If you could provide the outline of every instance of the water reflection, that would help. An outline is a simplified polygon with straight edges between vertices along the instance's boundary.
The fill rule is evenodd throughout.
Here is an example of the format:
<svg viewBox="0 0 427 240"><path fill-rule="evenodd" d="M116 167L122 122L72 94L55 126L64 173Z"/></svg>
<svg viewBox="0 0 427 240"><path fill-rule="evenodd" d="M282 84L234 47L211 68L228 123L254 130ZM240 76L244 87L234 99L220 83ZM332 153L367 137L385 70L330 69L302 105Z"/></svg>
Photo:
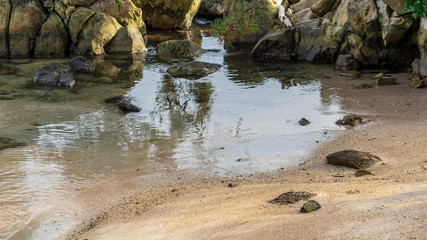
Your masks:
<svg viewBox="0 0 427 240"><path fill-rule="evenodd" d="M99 58L93 60L99 70L92 74L76 75L78 89L72 92L61 89L35 87L30 89L13 86L23 97L8 102L0 101L0 106L4 111L0 118L0 134L27 141L30 147L11 149L0 152L0 191L1 195L0 218L5 220L0 227L0 238L6 238L18 230L17 236L29 236L33 239L46 239L65 231L46 219L39 219L43 206L58 201L69 188L73 189L96 180L97 176L110 176L118 171L140 168L144 169L151 162L161 161L173 169L187 169L222 175L238 175L273 170L299 164L298 158L303 155L319 141L327 139L323 131L338 130L334 122L341 117L341 106L333 88L328 87L328 78L336 74L324 66L255 61L249 58L247 54L226 52L215 39L197 31L180 37L200 39L202 47L211 50L201 56L198 60L222 65L221 70L197 81L180 78L173 78L167 74L168 62L158 61L152 52L146 56ZM125 94L132 98L133 103L143 110L139 113L123 114L117 107L103 103L105 98ZM20 64L9 78L23 85L44 62L38 61ZM313 123L303 128L296 122L304 116ZM72 219L72 213L65 212L59 219ZM33 221L32 230L20 228ZM0 91L5 85L5 81L0 80ZM27 109L22 112L15 109Z"/></svg>

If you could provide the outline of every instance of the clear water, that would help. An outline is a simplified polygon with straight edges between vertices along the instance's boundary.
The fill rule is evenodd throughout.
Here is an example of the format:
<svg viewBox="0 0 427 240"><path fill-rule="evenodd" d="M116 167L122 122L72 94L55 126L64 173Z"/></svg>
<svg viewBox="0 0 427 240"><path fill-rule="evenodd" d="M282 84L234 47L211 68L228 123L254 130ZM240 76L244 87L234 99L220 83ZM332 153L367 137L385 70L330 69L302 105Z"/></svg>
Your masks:
<svg viewBox="0 0 427 240"><path fill-rule="evenodd" d="M334 134L327 134L341 129L333 123L343 115L339 98L335 93L332 82L339 75L328 66L259 61L252 59L245 53L227 53L215 39L198 32L202 48L212 49L196 60L220 64L221 70L198 80L174 79L166 73L169 62L157 60L153 51L146 55L119 59L96 59L98 73L76 76L78 86L77 91L31 86L30 82L36 70L52 60L36 60L2 61L0 68L0 97L13 100L0 100L0 136L13 138L25 142L28 146L0 151L0 238L25 239L51 239L62 235L73 221L76 206L52 211L53 203L65 200L72 191L101 177L113 176L117 172L140 168L157 161L167 162L175 170L203 171L211 174L236 176L275 170L300 164L304 156L320 142L330 139ZM104 99L121 94L129 95L135 104L143 109L140 113L123 114L113 105L104 103ZM313 123L302 128L297 121L304 116ZM66 227L60 221L69 223Z"/></svg>

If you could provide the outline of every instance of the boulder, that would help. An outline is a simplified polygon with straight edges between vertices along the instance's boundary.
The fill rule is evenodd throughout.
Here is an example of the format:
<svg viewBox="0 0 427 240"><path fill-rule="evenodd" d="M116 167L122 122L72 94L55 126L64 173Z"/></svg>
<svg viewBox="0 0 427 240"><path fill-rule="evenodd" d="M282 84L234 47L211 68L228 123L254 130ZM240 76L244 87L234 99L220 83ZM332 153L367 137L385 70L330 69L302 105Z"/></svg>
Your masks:
<svg viewBox="0 0 427 240"><path fill-rule="evenodd" d="M355 126L357 120L360 124L361 123L363 122L363 118L360 116L351 114L343 117L344 118L335 122L338 125L342 125Z"/></svg>
<svg viewBox="0 0 427 240"><path fill-rule="evenodd" d="M139 53L147 51L144 39L140 31L133 25L128 25L118 31L116 35L106 47L105 49L107 53L114 54L119 53L132 54Z"/></svg>
<svg viewBox="0 0 427 240"><path fill-rule="evenodd" d="M300 210L301 213L310 213L318 210L322 207L321 206L317 201L311 200L303 204L302 208Z"/></svg>
<svg viewBox="0 0 427 240"><path fill-rule="evenodd" d="M161 43L157 45L157 53L159 57L168 58L193 58L198 56L205 52L204 51L204 50L195 43L189 40L170 40Z"/></svg>
<svg viewBox="0 0 427 240"><path fill-rule="evenodd" d="M316 1L311 7L311 9L314 13L320 15L318 16L322 16L324 15L328 12L332 10L337 1L338 0L318 0L320 1Z"/></svg>
<svg viewBox="0 0 427 240"><path fill-rule="evenodd" d="M90 6L97 1L99 0L71 0L69 1L70 5L79 6L88 7Z"/></svg>
<svg viewBox="0 0 427 240"><path fill-rule="evenodd" d="M345 55L339 55L335 64L335 69L341 71L359 70L360 66L358 62L354 59L352 55L348 54L343 54Z"/></svg>
<svg viewBox="0 0 427 240"><path fill-rule="evenodd" d="M201 0L158 0L154 1L150 0L133 0L136 6L142 9L143 17L144 20L147 25L152 28L165 29L188 29L191 25L192 21L198 10L201 4Z"/></svg>
<svg viewBox="0 0 427 240"><path fill-rule="evenodd" d="M85 54L96 55L100 55L105 54L104 47L106 45L110 42L121 28L123 28L114 18L104 13L98 12L92 17L87 21L79 35L79 38L77 46L79 52Z"/></svg>
<svg viewBox="0 0 427 240"><path fill-rule="evenodd" d="M404 38L409 29L411 28L413 23L413 18L409 15L405 15L407 16L399 17L391 17L388 25L384 26L382 29L382 37L384 44L386 47L390 45L398 48L401 42Z"/></svg>
<svg viewBox="0 0 427 240"><path fill-rule="evenodd" d="M404 14L404 11L405 1L401 0L383 0L385 4L386 4L392 9L400 14Z"/></svg>
<svg viewBox="0 0 427 240"><path fill-rule="evenodd" d="M298 192L291 191L283 193L282 194L275 198L269 201L269 203L281 205L284 205L293 204L299 201L303 200L307 200L316 195L305 191Z"/></svg>
<svg viewBox="0 0 427 240"><path fill-rule="evenodd" d="M107 103L116 103L120 110L125 113L134 112L140 112L141 110L142 109L137 106L133 105L130 98L126 96L114 96L116 97L109 98L104 101Z"/></svg>
<svg viewBox="0 0 427 240"><path fill-rule="evenodd" d="M68 65L69 65L71 71L78 73L91 73L95 71L95 67L90 60L82 56L76 56L68 61L67 64Z"/></svg>
<svg viewBox="0 0 427 240"><path fill-rule="evenodd" d="M314 19L313 20L309 20L301 22L300 24L296 26L298 28L298 32L296 46L296 52L297 60L310 61L315 61L318 56L320 52L320 46L318 40L321 34L320 19Z"/></svg>
<svg viewBox="0 0 427 240"><path fill-rule="evenodd" d="M29 57L34 47L35 39L39 30L47 18L43 10L37 3L37 1L32 1L28 2L18 3L13 6L10 18L9 31L9 35L10 57Z"/></svg>
<svg viewBox="0 0 427 240"><path fill-rule="evenodd" d="M197 15L204 18L209 19L213 19L222 17L224 13L224 9L223 0L202 0L202 2L198 12Z"/></svg>
<svg viewBox="0 0 427 240"><path fill-rule="evenodd" d="M177 78L198 79L206 76L210 74L215 72L220 69L220 65L216 64L201 62L194 61L192 62L184 62L178 63L171 65L167 71L173 77Z"/></svg>
<svg viewBox="0 0 427 240"><path fill-rule="evenodd" d="M53 56L62 57L66 55L68 48L68 41L69 37L66 29L60 17L54 12L53 12L48 19L42 26L37 37L35 43L34 54L37 56Z"/></svg>
<svg viewBox="0 0 427 240"><path fill-rule="evenodd" d="M0 58L4 58L9 56L9 45L8 38L9 22L11 11L12 8L10 3L9 0L0 0Z"/></svg>
<svg viewBox="0 0 427 240"><path fill-rule="evenodd" d="M296 13L297 13L305 9L310 8L319 0L302 0L297 3L291 6L292 10Z"/></svg>
<svg viewBox="0 0 427 240"><path fill-rule="evenodd" d="M107 14L110 16L115 18L120 24L124 26L133 25L139 29L143 32L145 32L145 24L142 18L142 10L134 5L134 3L130 0L99 0L89 8L98 12L102 12Z"/></svg>
<svg viewBox="0 0 427 240"><path fill-rule="evenodd" d="M51 86L68 87L72 88L74 86L75 82L72 75L70 66L66 65L68 64L50 63L52 64L45 65L42 69L37 71L34 77L33 82L37 84L47 85Z"/></svg>
<svg viewBox="0 0 427 240"><path fill-rule="evenodd" d="M78 40L78 37L84 25L96 12L93 10L85 8L78 8L71 16L69 22L69 26L68 24L70 35L71 35L71 39L74 44L77 44Z"/></svg>
<svg viewBox="0 0 427 240"><path fill-rule="evenodd" d="M378 48L372 45L365 41L362 37L357 34L353 33L352 33L347 36L347 40L350 48L350 54L352 54L355 59L361 64L366 66L373 65L377 65L379 61L379 55Z"/></svg>
<svg viewBox="0 0 427 240"><path fill-rule="evenodd" d="M344 150L346 151L342 151L331 154L326 157L327 159L327 163L332 165L336 165L348 167L358 169L363 169L368 168L381 161L382 161L379 157L366 152L357 151L353 150Z"/></svg>
<svg viewBox="0 0 427 240"><path fill-rule="evenodd" d="M290 19L293 24L294 25L298 25L302 22L309 20L314 19L318 17L315 13L312 12L310 8L306 8L306 9L300 11L294 14L290 17Z"/></svg>

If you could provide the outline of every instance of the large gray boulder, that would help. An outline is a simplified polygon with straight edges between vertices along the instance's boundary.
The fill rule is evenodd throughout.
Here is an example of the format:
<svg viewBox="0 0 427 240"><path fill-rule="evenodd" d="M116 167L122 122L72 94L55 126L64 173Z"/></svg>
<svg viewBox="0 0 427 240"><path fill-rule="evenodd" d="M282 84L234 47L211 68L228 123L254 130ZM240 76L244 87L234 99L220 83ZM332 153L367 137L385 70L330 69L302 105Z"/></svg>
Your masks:
<svg viewBox="0 0 427 240"><path fill-rule="evenodd" d="M133 25L129 25L123 28L118 31L116 35L106 47L106 53L113 54L119 53L124 54L132 54L146 52L147 50L144 39L140 31Z"/></svg>

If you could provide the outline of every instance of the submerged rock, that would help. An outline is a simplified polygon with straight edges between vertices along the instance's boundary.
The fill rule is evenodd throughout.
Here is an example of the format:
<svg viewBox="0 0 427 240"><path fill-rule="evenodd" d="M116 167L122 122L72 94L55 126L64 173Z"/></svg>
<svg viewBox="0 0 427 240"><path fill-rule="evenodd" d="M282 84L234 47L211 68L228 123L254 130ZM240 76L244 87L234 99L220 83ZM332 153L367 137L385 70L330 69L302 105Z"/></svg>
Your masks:
<svg viewBox="0 0 427 240"><path fill-rule="evenodd" d="M343 117L344 118L335 122L338 125L342 125L355 126L357 120L360 124L361 123L363 122L363 118L360 116L351 114Z"/></svg>
<svg viewBox="0 0 427 240"><path fill-rule="evenodd" d="M95 71L95 67L90 60L82 56L76 56L68 61L67 63L70 67L73 72L80 73L91 73Z"/></svg>
<svg viewBox="0 0 427 240"><path fill-rule="evenodd" d="M189 40L170 40L161 43L157 45L157 53L159 57L174 58L193 58L198 56L205 52L204 50L195 43Z"/></svg>
<svg viewBox="0 0 427 240"><path fill-rule="evenodd" d="M311 200L305 203L304 204L301 209L300 212L305 213L309 213L319 210L321 207L321 205L317 202L313 200Z"/></svg>
<svg viewBox="0 0 427 240"><path fill-rule="evenodd" d="M332 165L336 165L348 167L357 169L361 169L368 168L381 161L382 161L379 157L366 152L357 151L353 150L344 150L346 151L342 151L331 154L326 157L327 159L327 163Z"/></svg>
<svg viewBox="0 0 427 240"><path fill-rule="evenodd" d="M299 192L289 191L291 192L287 192L280 195L274 199L269 201L269 203L281 205L293 204L299 201L303 200L307 200L316 195L305 191Z"/></svg>
<svg viewBox="0 0 427 240"><path fill-rule="evenodd" d="M300 119L298 122L301 126L305 126L310 124L311 122L308 120L304 118Z"/></svg>
<svg viewBox="0 0 427 240"><path fill-rule="evenodd" d="M377 85L381 86L388 85L397 85L396 79L395 78L382 76L383 77L378 78L377 81Z"/></svg>
<svg viewBox="0 0 427 240"><path fill-rule="evenodd" d="M39 84L53 86L65 87L69 87L71 88L74 86L75 82L72 75L70 66L66 64L53 63L49 63L51 64L46 65L40 70L37 71L33 79L33 82Z"/></svg>
<svg viewBox="0 0 427 240"><path fill-rule="evenodd" d="M20 146L25 146L25 144L17 141L13 139L4 137L0 137L0 151L5 149L8 148L14 148Z"/></svg>
<svg viewBox="0 0 427 240"><path fill-rule="evenodd" d="M124 112L124 113L133 112L140 112L141 110L142 109L137 106L136 106L131 103L131 99L129 97L120 95L121 96L116 96L105 100L106 103L116 103L120 110Z"/></svg>
<svg viewBox="0 0 427 240"><path fill-rule="evenodd" d="M168 72L172 77L180 78L197 79L204 77L219 70L220 69L220 65L216 64L201 62L194 61L192 62L185 62L173 64L173 65L169 67Z"/></svg>

